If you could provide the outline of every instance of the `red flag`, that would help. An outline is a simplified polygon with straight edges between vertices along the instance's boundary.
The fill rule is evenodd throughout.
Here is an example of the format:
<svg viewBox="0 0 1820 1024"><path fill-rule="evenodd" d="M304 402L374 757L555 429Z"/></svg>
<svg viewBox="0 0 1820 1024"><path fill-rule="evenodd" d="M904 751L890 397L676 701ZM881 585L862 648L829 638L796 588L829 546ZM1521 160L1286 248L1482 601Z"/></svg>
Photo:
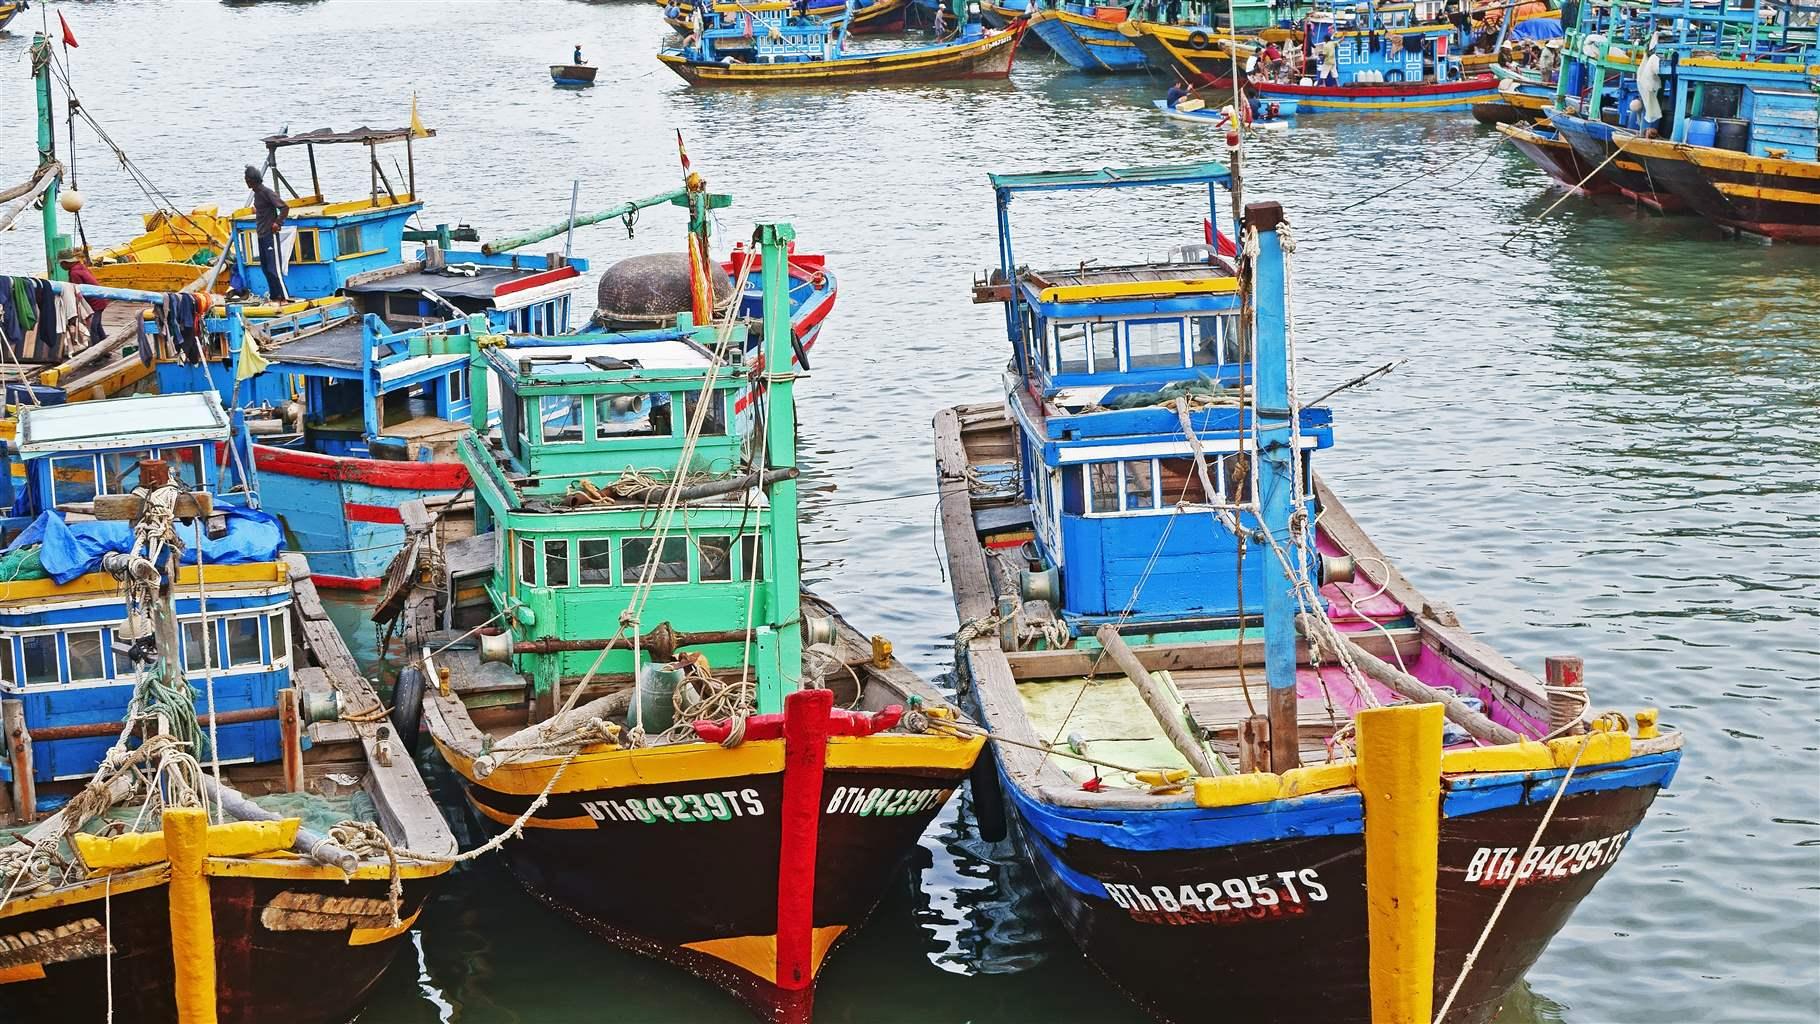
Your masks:
<svg viewBox="0 0 1820 1024"><path fill-rule="evenodd" d="M679 128L676 133L682 169L686 177L690 173L691 169L690 162L684 147L683 138Z"/></svg>
<svg viewBox="0 0 1820 1024"><path fill-rule="evenodd" d="M60 10L58 14L64 44L68 47L79 47L79 44Z"/></svg>

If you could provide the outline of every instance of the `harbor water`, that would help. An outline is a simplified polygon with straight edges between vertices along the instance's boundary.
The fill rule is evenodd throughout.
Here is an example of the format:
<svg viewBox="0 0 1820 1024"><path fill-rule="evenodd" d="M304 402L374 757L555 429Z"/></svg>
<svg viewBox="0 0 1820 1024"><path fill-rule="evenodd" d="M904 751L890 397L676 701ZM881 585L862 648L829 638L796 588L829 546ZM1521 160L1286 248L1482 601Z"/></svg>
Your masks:
<svg viewBox="0 0 1820 1024"><path fill-rule="evenodd" d="M1568 197L1465 113L1405 117L1317 116L1256 140L1247 153L1246 198L1282 202L1292 223L1298 385L1309 398L1380 364L1402 361L1391 374L1333 397L1338 445L1316 464L1404 573L1517 663L1538 672L1545 654L1582 654L1598 708L1656 708L1689 738L1685 765L1607 877L1558 936L1499 1021L1643 1024L1668 1020L1768 1024L1820 1020L1820 360L1820 251L1726 240L1697 219L1655 217L1618 202ZM802 250L826 252L842 288L801 396L808 578L929 676L949 674L954 617L935 537L930 417L941 406L993 399L1007 354L999 308L969 303L970 276L996 259L989 171L1225 158L1221 136L1157 117L1158 81L1084 77L1032 52L1007 83L851 91L691 92L652 58L663 30L657 6L525 0L477 2L160 3L99 0L62 6L80 45L69 53L74 89L146 179L180 208L241 200L241 166L263 159L259 138L285 130L405 125L413 98L437 136L414 147L425 224L467 222L491 238L561 220L576 178L584 210L677 187L677 129L697 170L737 202L718 216L717 249L747 235L758 218L793 222ZM1008 847L979 841L963 801L940 816L871 922L834 958L820 986L818 1019L831 1022L1141 1021L1068 942ZM362 1022L746 1021L735 1002L671 969L608 949L523 895L497 860L458 871L419 922L413 950L384 981ZM1034 202L1023 222L1027 261L1153 256L1200 237L1204 198L1173 203ZM151 202L82 126L73 162L89 241L104 246L134 233ZM0 181L23 181L34 164L28 46L36 9L0 37ZM676 210L580 232L575 250L596 262L683 246ZM592 90L554 90L545 71L578 44L601 71ZM323 182L351 199L369 187L362 154L324 154ZM39 235L30 223L0 237L0 268L40 268ZM349 600L336 613L374 656L362 605ZM1219 977L1205 978L1209 1021L1221 1018ZM1320 985L1319 948L1292 972Z"/></svg>

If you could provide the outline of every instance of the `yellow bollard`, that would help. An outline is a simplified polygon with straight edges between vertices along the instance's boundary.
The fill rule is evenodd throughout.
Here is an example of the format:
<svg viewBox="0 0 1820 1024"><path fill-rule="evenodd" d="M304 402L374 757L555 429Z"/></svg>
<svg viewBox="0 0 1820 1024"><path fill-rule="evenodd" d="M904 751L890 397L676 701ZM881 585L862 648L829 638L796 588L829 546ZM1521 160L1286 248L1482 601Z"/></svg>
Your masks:
<svg viewBox="0 0 1820 1024"><path fill-rule="evenodd" d="M166 808L163 818L163 834L170 866L169 905L177 1012L179 1024L213 1024L217 1021L215 949L208 881L203 872L208 852L209 824L206 810L199 808Z"/></svg>
<svg viewBox="0 0 1820 1024"><path fill-rule="evenodd" d="M1429 1024L1433 1010L1443 706L1436 703L1367 709L1357 714L1357 785L1363 797L1368 915L1370 986L1373 1024Z"/></svg>

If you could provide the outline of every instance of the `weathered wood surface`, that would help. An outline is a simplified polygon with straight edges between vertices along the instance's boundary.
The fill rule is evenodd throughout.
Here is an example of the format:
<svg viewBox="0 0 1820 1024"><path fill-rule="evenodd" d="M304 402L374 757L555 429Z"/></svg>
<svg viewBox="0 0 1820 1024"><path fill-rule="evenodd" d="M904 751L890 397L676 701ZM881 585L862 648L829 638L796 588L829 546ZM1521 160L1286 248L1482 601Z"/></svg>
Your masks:
<svg viewBox="0 0 1820 1024"><path fill-rule="evenodd" d="M1209 777L1219 774L1197 737L1190 735L1179 706L1174 706L1113 626L1107 623L1098 630L1097 636L1112 659L1140 693L1167 738L1198 775Z"/></svg>

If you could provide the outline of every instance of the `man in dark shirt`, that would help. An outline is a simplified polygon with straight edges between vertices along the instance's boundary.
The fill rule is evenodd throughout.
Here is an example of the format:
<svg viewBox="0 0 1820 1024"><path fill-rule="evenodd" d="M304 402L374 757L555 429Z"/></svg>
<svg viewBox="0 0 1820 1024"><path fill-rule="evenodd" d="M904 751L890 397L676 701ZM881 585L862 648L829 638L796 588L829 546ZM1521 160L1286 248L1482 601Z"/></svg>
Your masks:
<svg viewBox="0 0 1820 1024"><path fill-rule="evenodd" d="M252 191L258 243L259 262L267 282L269 297L275 301L282 302L288 299L278 261L278 233L288 216L289 208L273 190L263 184L260 169L250 165L245 168L245 182Z"/></svg>

